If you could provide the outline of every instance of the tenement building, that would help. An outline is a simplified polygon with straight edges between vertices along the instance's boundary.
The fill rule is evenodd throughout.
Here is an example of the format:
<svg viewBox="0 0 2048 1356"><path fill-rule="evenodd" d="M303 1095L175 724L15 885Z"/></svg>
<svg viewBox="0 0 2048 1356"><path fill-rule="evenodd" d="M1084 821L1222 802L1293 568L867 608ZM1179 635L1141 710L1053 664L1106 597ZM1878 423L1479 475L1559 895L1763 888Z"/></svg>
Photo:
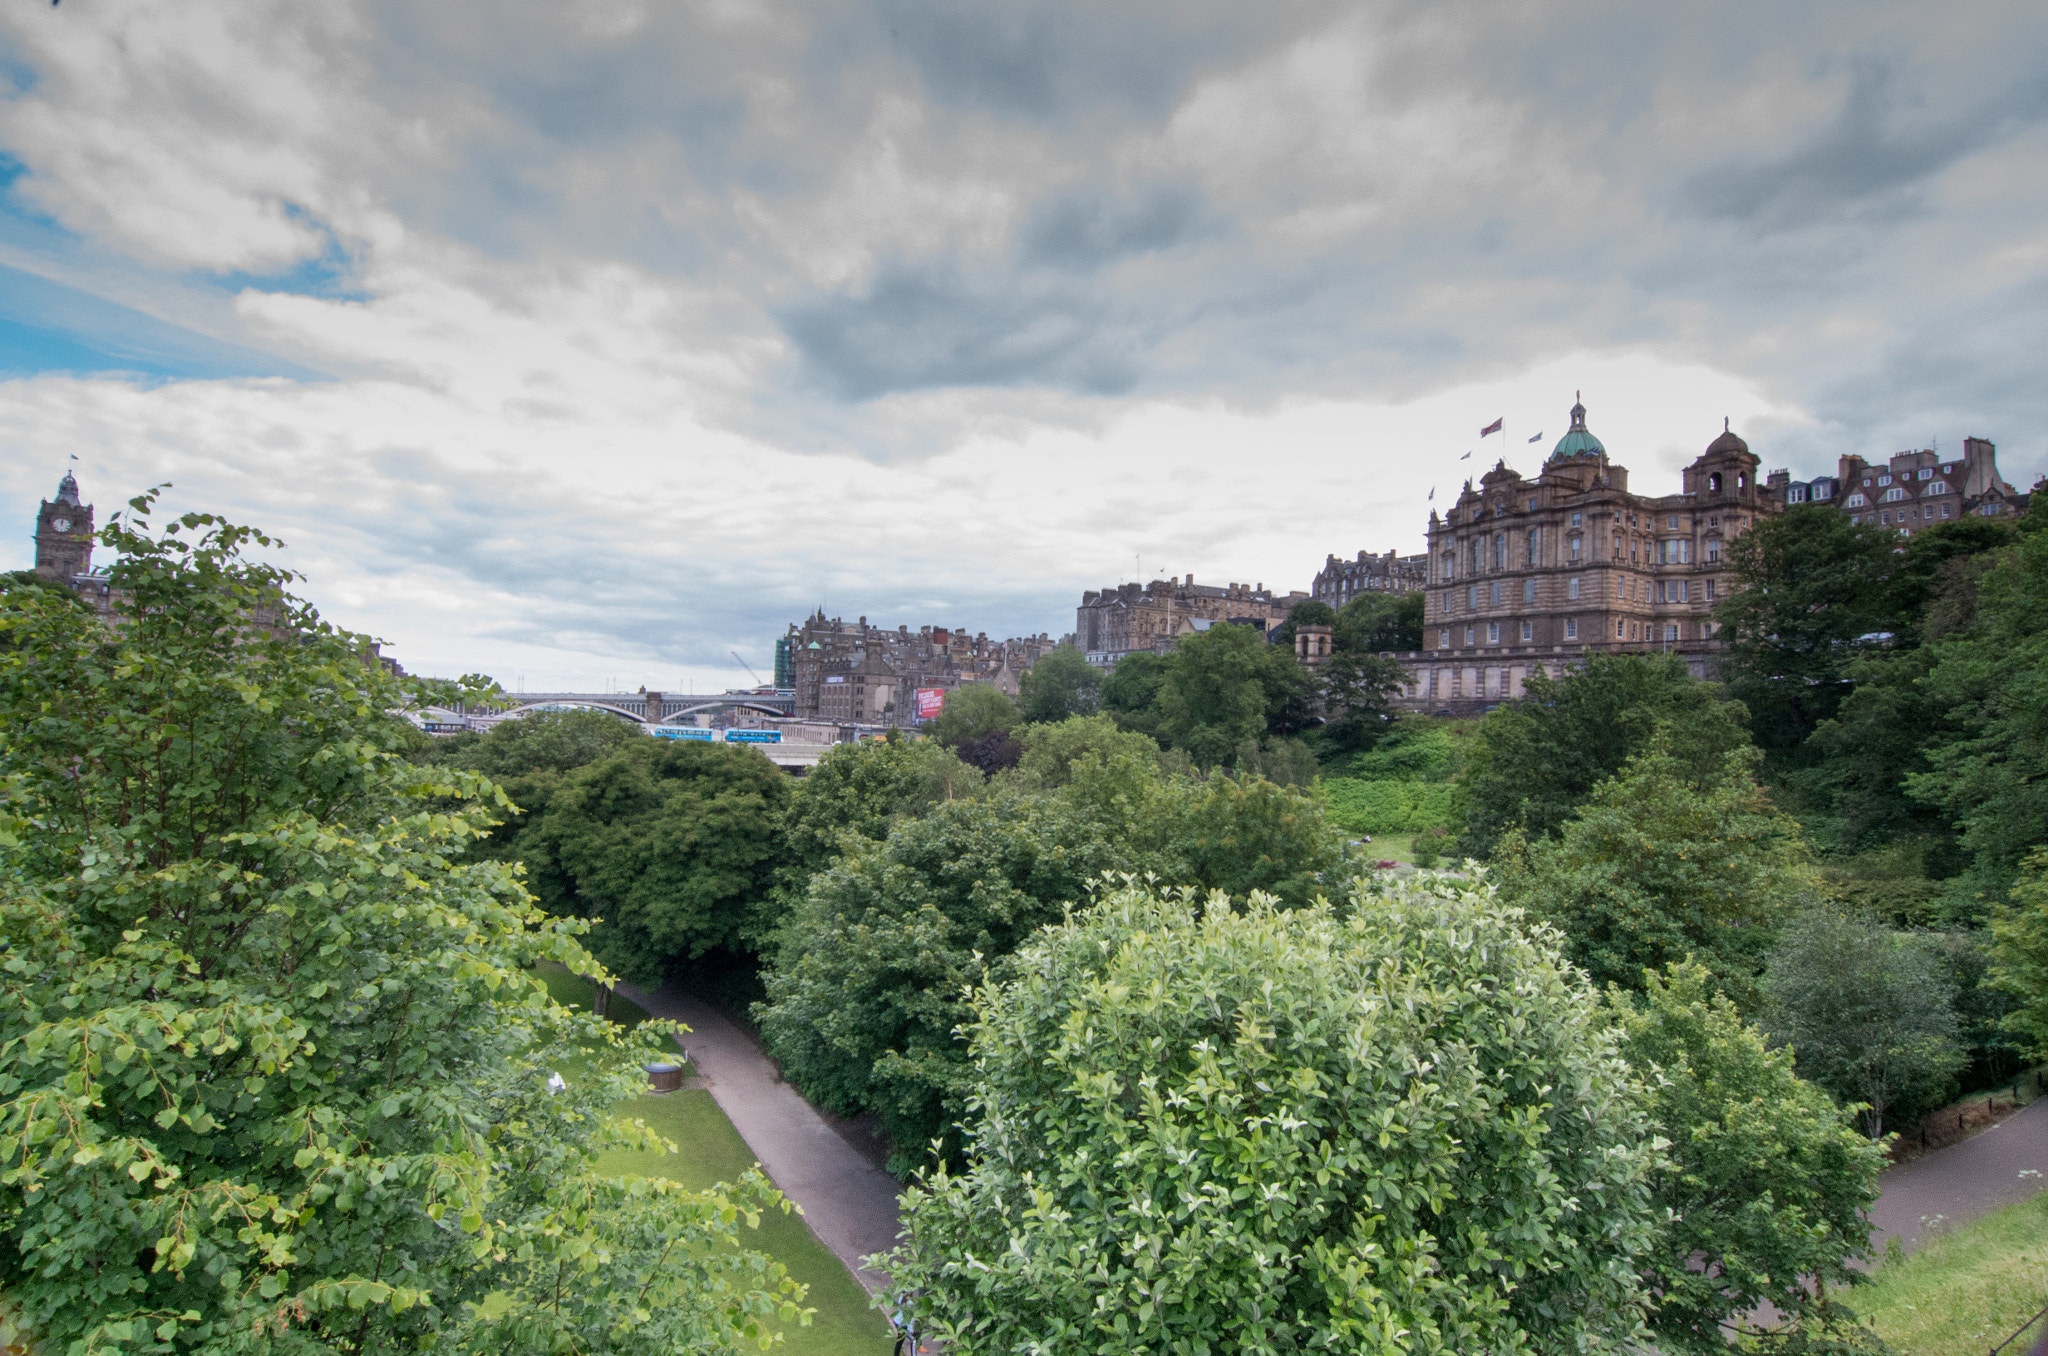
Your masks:
<svg viewBox="0 0 2048 1356"><path fill-rule="evenodd" d="M917 726L916 693L919 689L949 691L964 683L987 682L1014 697L1019 693L1021 675L1058 643L1047 635L990 641L985 633L970 634L952 627L922 626L914 633L901 624L893 630L869 624L865 616L852 623L824 616L822 610L792 626L778 646L778 668L786 652L796 720L847 726Z"/></svg>
<svg viewBox="0 0 2048 1356"><path fill-rule="evenodd" d="M1424 651L1398 656L1410 671L1407 705L1426 710L1474 710L1521 694L1529 675L1540 668L1555 676L1588 653L1671 651L1682 657L1701 676L1718 647L1710 611L1728 586L1725 544L1764 516L1783 510L1784 494L1768 492L1757 476L1759 461L1741 438L1725 429L1683 473L1679 493L1655 496L1631 492L1626 468L1613 464L1600 440L1588 429L1584 404L1574 404L1570 427L1532 481L1500 462L1475 485L1468 481L1448 512L1429 521Z"/></svg>
<svg viewBox="0 0 2048 1356"><path fill-rule="evenodd" d="M1312 598L1337 610L1354 598L1370 592L1404 593L1425 588L1428 574L1426 555L1398 556L1392 551L1376 556L1360 550L1354 560L1341 560L1333 554L1327 557L1325 566L1315 577L1310 592Z"/></svg>
<svg viewBox="0 0 2048 1356"><path fill-rule="evenodd" d="M1110 667L1125 654L1139 651L1170 652L1183 635L1206 630L1218 623L1246 624L1266 633L1284 621L1294 604L1310 595L1297 591L1278 596L1265 590L1263 584L1197 585L1192 575L1143 584L1127 583L1099 591L1085 591L1077 612L1076 641L1091 663Z"/></svg>
<svg viewBox="0 0 2048 1356"><path fill-rule="evenodd" d="M1984 438L1966 437L1961 458L1943 458L1933 449L1904 451L1876 464L1856 455L1841 457L1837 476L1800 483L1791 481L1785 472L1773 472L1768 483L1773 492L1782 490L1787 504L1831 500L1850 520L1890 528L1902 537L1965 516L1999 517L2026 512L2030 496L2019 492L1998 473L1995 444Z"/></svg>

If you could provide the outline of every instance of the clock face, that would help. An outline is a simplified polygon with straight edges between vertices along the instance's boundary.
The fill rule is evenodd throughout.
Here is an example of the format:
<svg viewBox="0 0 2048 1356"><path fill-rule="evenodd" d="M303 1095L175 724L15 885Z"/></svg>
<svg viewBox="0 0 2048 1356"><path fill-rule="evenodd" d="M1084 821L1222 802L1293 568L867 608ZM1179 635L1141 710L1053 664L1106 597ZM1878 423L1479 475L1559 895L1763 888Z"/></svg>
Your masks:
<svg viewBox="0 0 2048 1356"><path fill-rule="evenodd" d="M68 532L72 525L70 519L63 517L58 517L51 522L54 530L60 533Z"/></svg>

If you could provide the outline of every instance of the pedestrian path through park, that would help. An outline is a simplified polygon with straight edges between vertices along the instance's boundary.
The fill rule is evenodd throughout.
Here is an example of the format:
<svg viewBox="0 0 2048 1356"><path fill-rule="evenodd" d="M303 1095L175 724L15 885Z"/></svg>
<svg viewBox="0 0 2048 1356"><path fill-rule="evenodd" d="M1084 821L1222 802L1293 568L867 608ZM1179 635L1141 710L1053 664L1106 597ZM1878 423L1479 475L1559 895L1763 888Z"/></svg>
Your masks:
<svg viewBox="0 0 2048 1356"><path fill-rule="evenodd" d="M1896 1236L1909 1252L1927 1235L1930 1225L1952 1229L2011 1202L2027 1198L2048 1183L2048 1098L2043 1098L1964 1141L1933 1152L1884 1173L1881 1197L1870 1212L1873 1248L1881 1256L1888 1238Z"/></svg>
<svg viewBox="0 0 2048 1356"><path fill-rule="evenodd" d="M849 1144L793 1087L779 1078L773 1064L738 1025L713 1007L670 984L649 992L621 983L617 991L645 1009L652 1017L677 1020L691 1028L681 1041L704 1085L778 1188L799 1206L812 1232L871 1293L883 1289L887 1276L862 1267L860 1258L893 1248L899 1227L898 1183Z"/></svg>

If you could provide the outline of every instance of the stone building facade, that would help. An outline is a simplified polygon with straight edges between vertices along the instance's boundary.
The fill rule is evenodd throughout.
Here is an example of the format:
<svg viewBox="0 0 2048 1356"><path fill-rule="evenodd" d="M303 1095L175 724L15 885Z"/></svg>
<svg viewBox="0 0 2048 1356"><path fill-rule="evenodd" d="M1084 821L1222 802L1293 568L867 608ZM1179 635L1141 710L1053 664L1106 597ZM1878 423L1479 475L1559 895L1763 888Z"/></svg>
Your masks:
<svg viewBox="0 0 2048 1356"><path fill-rule="evenodd" d="M1934 449L1908 450L1876 463L1854 455L1840 458L1837 476L1793 483L1786 472L1774 472L1768 482L1773 491L1782 490L1787 504L1830 500L1853 521L1884 526L1904 536L1966 516L2000 517L2025 513L2031 497L2016 490L1997 470L1995 445L1987 439L1966 437L1961 458L1943 459Z"/></svg>
<svg viewBox="0 0 2048 1356"><path fill-rule="evenodd" d="M990 642L985 632L971 635L955 628L923 626L913 633L903 624L893 630L869 624L864 616L849 624L838 618L826 618L821 611L791 626L785 638L796 720L843 726L917 726L914 694L919 688L954 689L964 683L989 682L1013 697L1019 693L1021 675L1058 643L1046 634Z"/></svg>
<svg viewBox="0 0 2048 1356"><path fill-rule="evenodd" d="M1420 710L1474 711L1520 695L1530 674L1540 668L1555 676L1588 653L1672 651L1703 677L1719 647L1710 613L1728 586L1725 544L1785 504L1758 479L1759 460L1742 439L1725 429L1684 472L1678 493L1650 496L1630 491L1626 468L1614 464L1587 425L1584 404L1574 404L1570 427L1533 480L1500 463L1464 490L1443 517L1432 511L1428 531L1429 576L1425 598L1425 650L1398 656L1410 674L1405 704Z"/></svg>
<svg viewBox="0 0 2048 1356"><path fill-rule="evenodd" d="M1312 598L1337 610L1356 597L1371 592L1407 593L1426 587L1428 578L1428 555L1398 556L1392 551L1376 556L1361 550L1353 560L1341 560L1333 554L1327 556L1325 566L1314 578L1310 592Z"/></svg>
<svg viewBox="0 0 2048 1356"><path fill-rule="evenodd" d="M1249 624L1266 633L1284 621L1295 603L1309 596L1300 590L1281 595L1265 591L1263 584L1197 585L1191 575L1143 584L1129 583L1098 591L1086 591L1077 610L1075 640L1092 664L1111 667L1123 655L1140 651L1164 653L1172 650L1182 635L1205 630L1217 623Z"/></svg>
<svg viewBox="0 0 2048 1356"><path fill-rule="evenodd" d="M56 499L41 502L34 536L35 554L34 572L43 579L68 582L90 574L94 526L94 505L81 503L79 489L74 477L67 472L59 483Z"/></svg>

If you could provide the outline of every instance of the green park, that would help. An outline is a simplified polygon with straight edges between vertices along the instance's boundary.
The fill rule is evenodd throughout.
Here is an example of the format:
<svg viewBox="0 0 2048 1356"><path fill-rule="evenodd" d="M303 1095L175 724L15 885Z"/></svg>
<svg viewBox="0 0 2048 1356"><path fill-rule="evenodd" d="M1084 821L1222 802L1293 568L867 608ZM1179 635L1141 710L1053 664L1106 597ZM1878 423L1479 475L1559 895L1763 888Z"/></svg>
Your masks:
<svg viewBox="0 0 2048 1356"><path fill-rule="evenodd" d="M365 661L366 641L321 619L258 532L200 513L160 521L148 495L106 527L108 607L24 573L0 588L0 1318L34 1352L890 1353L894 1315L946 1353L1988 1351L2048 1303L2048 1197L2023 1188L1963 1217L1884 1223L1891 1184L2036 1124L2048 1015L2048 518L1965 522L1896 540L1826 508L1788 510L1740 538L1717 680L1660 654L1600 654L1480 716L1404 711L1390 652L1417 648L1420 594L1300 604L1279 637L1221 624L1102 672L1069 646L1038 660L1017 694L962 686L924 730L836 746L802 778L744 746L653 739L605 712L548 711L449 737L423 734L406 712L501 698L491 679L420 680ZM900 1193L901 1235L864 1261L834 1254L685 1055L693 1038L650 995L686 988L820 1114L863 1138ZM1330 627L1330 663L1299 664L1288 627ZM648 1064L683 1064L675 1090L651 1088Z"/></svg>

